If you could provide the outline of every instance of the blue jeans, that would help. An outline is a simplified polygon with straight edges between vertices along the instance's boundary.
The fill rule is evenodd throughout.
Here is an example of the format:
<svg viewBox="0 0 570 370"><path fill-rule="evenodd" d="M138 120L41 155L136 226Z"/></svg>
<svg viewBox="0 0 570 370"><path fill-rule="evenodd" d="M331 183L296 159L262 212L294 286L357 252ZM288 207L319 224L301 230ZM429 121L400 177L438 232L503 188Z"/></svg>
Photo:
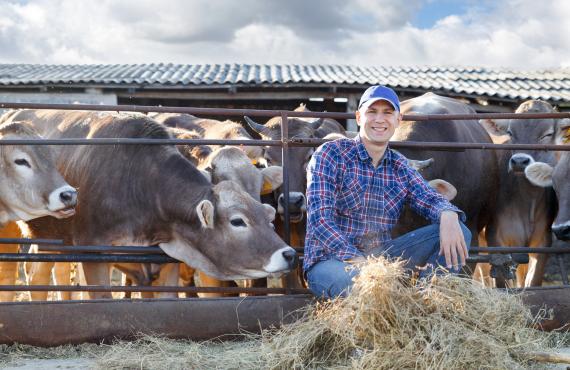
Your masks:
<svg viewBox="0 0 570 370"><path fill-rule="evenodd" d="M426 277L433 273L435 268L446 265L444 256L439 254L440 249L439 240L439 224L433 224L410 232L392 240L388 246L375 249L371 254L375 256L383 255L391 259L400 258L407 261L404 267L412 272L417 266L427 266L418 272L420 278ZM359 270L349 263L333 259L318 262L309 269L306 274L308 286L315 296L327 298L345 297L353 283L353 278L358 275ZM461 222L461 226L466 244L469 248L471 238L471 231ZM455 273L459 272L459 266L450 270Z"/></svg>

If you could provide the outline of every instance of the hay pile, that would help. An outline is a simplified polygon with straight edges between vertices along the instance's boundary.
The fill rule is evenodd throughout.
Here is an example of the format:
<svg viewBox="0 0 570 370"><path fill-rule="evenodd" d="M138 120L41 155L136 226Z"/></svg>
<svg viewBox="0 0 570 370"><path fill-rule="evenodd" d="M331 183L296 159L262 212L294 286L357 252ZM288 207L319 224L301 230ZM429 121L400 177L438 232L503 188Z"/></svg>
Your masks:
<svg viewBox="0 0 570 370"><path fill-rule="evenodd" d="M404 276L401 264L378 259L364 265L349 298L318 304L307 309L303 319L279 329L265 331L261 336L247 336L244 342L198 343L143 337L135 342L116 345L98 360L100 368L135 368L158 369L209 368L283 369L318 368L390 369L397 368L440 369L490 368L512 369L538 366L524 352L553 350L565 336L545 333L532 328L546 313L534 318L518 296L484 288L471 280L452 276L441 277L413 285Z"/></svg>
<svg viewBox="0 0 570 370"><path fill-rule="evenodd" d="M308 311L305 319L264 337L265 356L268 364L275 368L333 367L338 368L379 369L408 368L430 369L503 368L511 369L528 367L530 361L526 351L546 350L557 345L552 335L532 329L543 318L546 312L534 318L518 296L488 289L483 289L473 280L452 276L438 277L412 286L405 280L401 263L389 263L380 258L364 265L349 297L318 305Z"/></svg>

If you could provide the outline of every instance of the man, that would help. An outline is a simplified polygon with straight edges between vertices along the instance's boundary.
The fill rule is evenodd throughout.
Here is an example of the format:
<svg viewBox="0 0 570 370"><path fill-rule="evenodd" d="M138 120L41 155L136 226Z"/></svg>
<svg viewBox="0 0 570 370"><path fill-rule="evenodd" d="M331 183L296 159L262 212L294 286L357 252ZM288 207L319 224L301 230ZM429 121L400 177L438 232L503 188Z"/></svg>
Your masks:
<svg viewBox="0 0 570 370"><path fill-rule="evenodd" d="M305 250L304 268L309 287L315 295L330 298L346 295L352 285L352 278L358 274L358 268L353 264L363 261L367 255L384 255L390 258L402 258L407 261L405 267L411 270L421 266L420 278L428 276L439 266L444 266L457 273L467 258L471 235L469 231L459 220L465 221L464 213L431 188L418 172L410 167L405 157L388 148L388 143L402 119L398 97L392 89L382 86L371 86L361 97L355 119L359 127L359 135L353 139L341 139L325 143L316 150L308 166L307 215L307 232ZM433 224L416 230L392 240L390 233L405 203L409 204L416 212L430 220Z"/></svg>

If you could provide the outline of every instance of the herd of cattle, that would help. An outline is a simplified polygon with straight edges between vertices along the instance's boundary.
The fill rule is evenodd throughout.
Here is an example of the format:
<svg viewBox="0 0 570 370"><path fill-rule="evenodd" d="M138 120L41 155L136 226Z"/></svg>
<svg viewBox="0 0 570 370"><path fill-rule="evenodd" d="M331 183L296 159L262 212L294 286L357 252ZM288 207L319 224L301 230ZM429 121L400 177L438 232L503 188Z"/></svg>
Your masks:
<svg viewBox="0 0 570 370"><path fill-rule="evenodd" d="M283 241L283 213L288 209L292 226L291 246L302 246L305 232L306 188L306 167L314 149L307 147L291 148L288 204L280 189L283 181L281 147L188 145L0 145L0 223L4 225L0 237L25 237L61 239L68 245L159 245L164 252L183 263L162 265L81 263L86 284L109 285L112 267L122 272L135 285L176 285L190 282L196 272L202 284L221 286L227 281L250 279L247 284L257 284L260 279L289 272L297 266L297 252ZM547 247L570 238L570 152L478 150L437 151L423 148L400 150L432 185L465 211L474 239L474 245ZM235 122L199 118L186 114L159 113L146 115L104 112L32 110L14 110L0 116L0 139L140 138L153 139L280 139L282 121L276 116L263 125L246 116L244 126ZM567 144L570 136L570 119L459 120L404 121L392 140L399 141L538 144ZM402 103L402 114L453 114L476 113L471 107L457 100L429 93ZM288 125L290 138L331 138L350 135L336 120L289 118ZM26 266L28 284L49 285L53 273L57 284L69 284L69 267L65 263L54 269L54 263L32 263ZM541 285L546 259L544 254L531 254L529 264L518 266L517 286ZM406 209L393 233L400 234L425 223ZM0 285L14 285L18 273L15 262L0 263ZM515 113L555 112L547 102L531 100L522 104ZM288 285L302 286L301 274L288 274ZM7 301L14 299L12 292L0 292L0 300ZM3 252L17 252L17 245L2 245ZM111 298L110 293L92 293L91 298ZM31 299L46 299L48 293L36 292ZM479 275L486 276L485 266L480 266Z"/></svg>

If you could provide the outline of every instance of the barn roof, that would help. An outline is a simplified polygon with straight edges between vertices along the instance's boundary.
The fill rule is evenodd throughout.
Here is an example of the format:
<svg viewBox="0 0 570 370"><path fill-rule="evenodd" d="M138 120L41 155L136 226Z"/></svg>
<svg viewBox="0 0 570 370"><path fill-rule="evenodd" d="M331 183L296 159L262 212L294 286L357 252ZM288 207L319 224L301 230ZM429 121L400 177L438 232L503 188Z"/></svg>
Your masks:
<svg viewBox="0 0 570 370"><path fill-rule="evenodd" d="M436 90L459 94L511 99L540 99L557 102L570 101L570 69L523 70L467 67L388 67L384 66L364 67L345 65L297 65L293 64L273 65L229 64L142 64L56 65L0 64L0 87L51 86L90 86L119 87L124 86L186 88L216 86L286 86L303 85L359 86L374 84L384 84L394 88Z"/></svg>

